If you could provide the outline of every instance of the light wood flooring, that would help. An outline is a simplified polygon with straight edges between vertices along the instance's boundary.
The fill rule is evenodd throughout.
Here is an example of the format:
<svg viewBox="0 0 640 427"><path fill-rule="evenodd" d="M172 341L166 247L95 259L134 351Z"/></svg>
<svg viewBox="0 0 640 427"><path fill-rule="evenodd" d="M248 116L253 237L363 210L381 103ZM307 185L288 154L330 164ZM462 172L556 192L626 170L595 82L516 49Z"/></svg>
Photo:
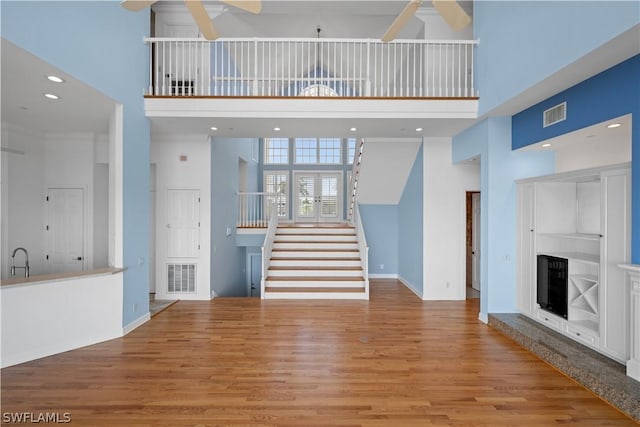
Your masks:
<svg viewBox="0 0 640 427"><path fill-rule="evenodd" d="M2 412L70 412L72 425L93 426L246 426L547 426L633 426L633 421L504 336L477 320L479 299L454 302L423 302L397 281L371 281L371 301L264 301L253 298L218 298L210 302L178 302L126 337L1 370Z"/></svg>

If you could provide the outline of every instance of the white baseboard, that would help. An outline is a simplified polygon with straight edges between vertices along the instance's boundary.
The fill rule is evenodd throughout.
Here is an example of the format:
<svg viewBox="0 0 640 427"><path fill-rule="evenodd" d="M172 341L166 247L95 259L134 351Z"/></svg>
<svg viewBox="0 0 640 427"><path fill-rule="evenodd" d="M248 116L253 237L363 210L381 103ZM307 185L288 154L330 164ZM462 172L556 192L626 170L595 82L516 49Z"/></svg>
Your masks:
<svg viewBox="0 0 640 427"><path fill-rule="evenodd" d="M122 336L124 336L145 323L151 319L150 315L151 314L147 313L146 314L131 322L124 327L122 331Z"/></svg>
<svg viewBox="0 0 640 427"><path fill-rule="evenodd" d="M488 324L488 315L485 313L480 312L478 316L478 319L483 322L483 323Z"/></svg>
<svg viewBox="0 0 640 427"><path fill-rule="evenodd" d="M369 274L368 277L370 279L398 279L398 275L396 274Z"/></svg>
<svg viewBox="0 0 640 427"><path fill-rule="evenodd" d="M410 282L405 279L401 276L398 276L398 280L410 290L417 296L421 299L423 299L422 293L419 292L411 286Z"/></svg>

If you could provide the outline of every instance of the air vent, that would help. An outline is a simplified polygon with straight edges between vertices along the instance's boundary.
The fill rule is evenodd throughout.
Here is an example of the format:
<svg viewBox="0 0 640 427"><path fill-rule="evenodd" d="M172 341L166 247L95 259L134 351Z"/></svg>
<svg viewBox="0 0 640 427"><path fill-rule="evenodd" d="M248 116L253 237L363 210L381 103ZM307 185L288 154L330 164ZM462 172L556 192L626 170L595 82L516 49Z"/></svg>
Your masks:
<svg viewBox="0 0 640 427"><path fill-rule="evenodd" d="M195 282L196 264L167 264L168 292L171 293L195 293Z"/></svg>
<svg viewBox="0 0 640 427"><path fill-rule="evenodd" d="M547 127L562 121L566 120L566 101L560 104L548 109L544 111L543 116L543 127Z"/></svg>

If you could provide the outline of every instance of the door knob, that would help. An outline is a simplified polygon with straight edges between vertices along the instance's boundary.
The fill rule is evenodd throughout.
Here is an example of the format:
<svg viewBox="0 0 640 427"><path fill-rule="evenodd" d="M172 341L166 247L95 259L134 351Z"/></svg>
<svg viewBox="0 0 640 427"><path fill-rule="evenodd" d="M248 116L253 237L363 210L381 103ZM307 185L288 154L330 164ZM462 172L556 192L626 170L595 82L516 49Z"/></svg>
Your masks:
<svg viewBox="0 0 640 427"><path fill-rule="evenodd" d="M78 258L74 258L74 260L80 261L84 258L80 257L76 257Z"/></svg>

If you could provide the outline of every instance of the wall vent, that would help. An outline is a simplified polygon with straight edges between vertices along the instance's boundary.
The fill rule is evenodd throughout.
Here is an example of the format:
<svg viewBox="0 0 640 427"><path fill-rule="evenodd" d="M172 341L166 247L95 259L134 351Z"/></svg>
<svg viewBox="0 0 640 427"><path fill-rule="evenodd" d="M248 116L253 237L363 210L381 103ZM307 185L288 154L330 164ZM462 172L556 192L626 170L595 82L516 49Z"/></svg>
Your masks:
<svg viewBox="0 0 640 427"><path fill-rule="evenodd" d="M167 264L167 272L168 284L167 291L170 293L195 293L196 264Z"/></svg>
<svg viewBox="0 0 640 427"><path fill-rule="evenodd" d="M548 109L543 112L543 127L547 127L562 121L566 120L566 106L567 108L566 101L560 104Z"/></svg>

